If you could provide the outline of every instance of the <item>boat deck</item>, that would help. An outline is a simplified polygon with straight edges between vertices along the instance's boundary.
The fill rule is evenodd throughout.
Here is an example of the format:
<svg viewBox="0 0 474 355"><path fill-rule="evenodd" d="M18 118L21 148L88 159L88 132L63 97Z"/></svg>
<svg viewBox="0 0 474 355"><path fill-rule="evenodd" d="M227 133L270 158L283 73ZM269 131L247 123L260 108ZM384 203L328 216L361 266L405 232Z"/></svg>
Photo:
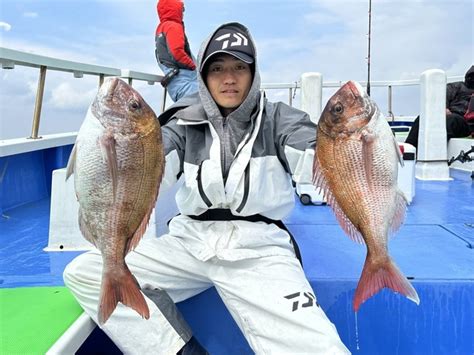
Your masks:
<svg viewBox="0 0 474 355"><path fill-rule="evenodd" d="M336 326L343 341L353 353L368 354L472 354L474 350L474 248L474 184L468 172L451 170L453 181L416 181L416 195L408 210L404 225L389 244L390 253L406 276L411 280L420 297L420 306L386 289L364 303L356 316L352 309L352 299L365 257L365 247L351 241L338 225L328 206L304 206L297 200L294 211L285 221L297 240L302 253L305 271L325 312ZM0 219L1 240L0 249L0 288L14 288L48 286L63 286L62 273L64 266L81 252L45 252L48 241L50 198L44 199L4 211ZM196 336L211 354L247 354L252 352L214 290L210 290L178 305L193 329ZM98 329L83 346L78 353L88 353L87 346L93 346L94 352L112 353L117 351Z"/></svg>

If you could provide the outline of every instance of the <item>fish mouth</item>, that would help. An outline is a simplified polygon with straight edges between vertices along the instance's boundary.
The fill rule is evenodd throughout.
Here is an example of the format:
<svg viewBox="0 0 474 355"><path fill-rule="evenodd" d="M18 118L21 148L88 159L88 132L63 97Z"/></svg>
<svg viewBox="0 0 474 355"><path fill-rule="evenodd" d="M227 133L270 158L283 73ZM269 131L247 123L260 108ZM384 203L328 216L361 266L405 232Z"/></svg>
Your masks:
<svg viewBox="0 0 474 355"><path fill-rule="evenodd" d="M118 78L112 78L111 83L109 87L108 93L111 94L113 94L118 85L119 85L120 81Z"/></svg>
<svg viewBox="0 0 474 355"><path fill-rule="evenodd" d="M115 78L106 78L100 87L97 97L100 101L102 101L106 103L111 103L113 100L118 87L122 81L118 78L113 77Z"/></svg>
<svg viewBox="0 0 474 355"><path fill-rule="evenodd" d="M114 94L118 85L119 85L120 81L118 78L111 78L104 82L103 86L104 91L103 93L104 97L107 102L111 102L113 100Z"/></svg>
<svg viewBox="0 0 474 355"><path fill-rule="evenodd" d="M350 81L348 82L348 86L355 98L360 97L365 98L367 95L365 91L361 85L358 82Z"/></svg>
<svg viewBox="0 0 474 355"><path fill-rule="evenodd" d="M348 86L351 92L355 99L357 99L361 100L364 110L364 111L368 116L368 117L372 118L376 110L375 106L370 98L370 97L364 89L358 82L350 81L349 80L348 85Z"/></svg>
<svg viewBox="0 0 474 355"><path fill-rule="evenodd" d="M120 86L123 81L118 78L114 77L105 79L100 87L95 99L91 105L91 109L93 114L101 123L105 127L103 119L104 116L116 117L120 116L117 109L117 105L114 101L117 96L120 96Z"/></svg>

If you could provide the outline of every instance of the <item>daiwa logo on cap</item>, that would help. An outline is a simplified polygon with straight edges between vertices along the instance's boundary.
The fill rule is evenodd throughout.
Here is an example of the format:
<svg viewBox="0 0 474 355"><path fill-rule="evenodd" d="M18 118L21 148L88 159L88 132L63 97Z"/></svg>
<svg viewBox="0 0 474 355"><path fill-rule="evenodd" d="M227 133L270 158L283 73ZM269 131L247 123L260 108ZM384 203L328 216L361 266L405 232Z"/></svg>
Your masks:
<svg viewBox="0 0 474 355"><path fill-rule="evenodd" d="M225 49L229 46L229 39L232 35L232 40L235 40L232 42L230 42L230 47L237 46L248 46L248 40L243 34L239 33L228 33L220 36L214 39L218 42L222 40L222 48L220 49Z"/></svg>
<svg viewBox="0 0 474 355"><path fill-rule="evenodd" d="M212 57L220 53L223 54L229 54L243 61L248 64L254 63L255 57L255 48L248 34L239 26L233 24L229 24L218 29L212 37L206 49L201 63L200 70L202 71L207 61Z"/></svg>

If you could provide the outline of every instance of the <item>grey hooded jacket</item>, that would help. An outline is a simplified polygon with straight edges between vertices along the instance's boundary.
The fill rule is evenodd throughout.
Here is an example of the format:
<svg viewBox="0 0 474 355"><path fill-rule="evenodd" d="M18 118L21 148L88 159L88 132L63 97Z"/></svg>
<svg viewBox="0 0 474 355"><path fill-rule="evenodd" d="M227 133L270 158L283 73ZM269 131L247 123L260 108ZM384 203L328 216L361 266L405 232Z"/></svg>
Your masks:
<svg viewBox="0 0 474 355"><path fill-rule="evenodd" d="M256 214L279 220L286 216L291 210L294 204L294 193L292 181L311 184L316 128L307 114L283 103L272 103L267 101L264 94L260 90L260 79L257 62L255 55L255 73L250 91L243 103L227 117L223 117L209 92L201 75L198 75L199 94L182 99L159 117L162 126L166 160L165 178L162 186L173 184L180 175L184 173L184 184L177 193L176 200L180 212L185 215L199 215L209 209L220 208L230 209L233 214L245 216ZM214 31L203 44L199 53L198 62L202 61L205 50ZM235 26L240 26L253 42L247 28L237 23L231 23Z"/></svg>

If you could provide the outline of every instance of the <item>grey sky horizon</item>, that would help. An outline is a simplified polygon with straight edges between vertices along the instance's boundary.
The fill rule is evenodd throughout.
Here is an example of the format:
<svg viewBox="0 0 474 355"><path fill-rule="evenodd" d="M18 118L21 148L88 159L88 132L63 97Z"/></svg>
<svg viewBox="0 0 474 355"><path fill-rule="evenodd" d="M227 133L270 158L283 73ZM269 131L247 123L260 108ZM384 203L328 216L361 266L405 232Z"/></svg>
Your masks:
<svg viewBox="0 0 474 355"><path fill-rule="evenodd" d="M321 72L325 81L367 81L367 69L368 1L354 0L298 0L294 1L206 0L187 0L185 18L186 32L193 52L196 56L201 43L214 28L223 22L238 21L249 27L256 41L259 65L263 83L296 82L304 72ZM161 74L154 56L154 35L157 22L156 1L142 0L82 0L62 1L2 0L0 16L0 45L4 47L68 60L157 74ZM473 43L474 32L472 18L474 3L469 0L400 0L396 1L372 0L371 81L385 81L418 79L423 71L430 69L442 69L449 76L462 76L473 63L474 54ZM86 77L77 80L70 74L47 72L40 133L45 134L78 130L97 88L96 78ZM0 70L0 139L29 136L39 70L17 66L14 70ZM419 110L419 94L416 86L406 89L395 88L393 94L393 110L396 115L417 115ZM135 86L154 110L159 114L162 94L161 85L150 86L138 82ZM373 87L372 96L383 111L387 114L387 91ZM268 93L272 100L288 101L288 91ZM324 91L323 106L333 91Z"/></svg>

